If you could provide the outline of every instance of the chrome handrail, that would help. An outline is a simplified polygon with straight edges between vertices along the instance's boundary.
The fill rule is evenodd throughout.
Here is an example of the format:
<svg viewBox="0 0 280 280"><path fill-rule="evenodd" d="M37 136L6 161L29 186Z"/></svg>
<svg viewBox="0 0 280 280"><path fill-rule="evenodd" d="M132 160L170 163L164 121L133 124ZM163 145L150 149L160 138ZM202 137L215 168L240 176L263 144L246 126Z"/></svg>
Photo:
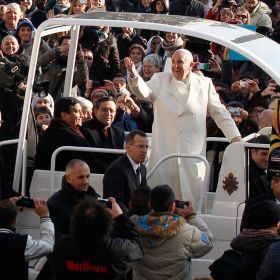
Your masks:
<svg viewBox="0 0 280 280"><path fill-rule="evenodd" d="M21 194L23 195L27 195L25 194L26 188L26 169L27 153L26 144L26 140L25 140L22 157L22 167L23 165L22 172L22 187ZM16 182L19 182L19 178L16 177L19 176L20 172L20 171L18 172L14 172L13 183L13 188L17 193L19 190L19 184ZM9 140L1 141L0 143L0 147L3 146L7 145L18 144L19 140L20 139L11 139Z"/></svg>
<svg viewBox="0 0 280 280"><path fill-rule="evenodd" d="M61 152L66 150L69 151L91 152L99 153L118 154L124 154L125 152L125 150L121 149L114 149L94 148L84 147L70 146L64 146L57 148L53 153L51 159L51 169L50 167L51 175L51 194L55 193L54 192L55 186L55 162L57 155Z"/></svg>
<svg viewBox="0 0 280 280"><path fill-rule="evenodd" d="M161 164L169 159L177 157L178 158L189 158L198 159L202 161L205 165L206 168L205 173L205 174L202 185L202 192L199 199L198 206L198 212L201 212L202 208L203 200L208 188L209 180L209 175L210 173L209 168L209 164L206 158L200 155L186 154L182 154L172 153L174 154L170 154L163 157L158 161L157 162L148 174L147 177L147 182Z"/></svg>

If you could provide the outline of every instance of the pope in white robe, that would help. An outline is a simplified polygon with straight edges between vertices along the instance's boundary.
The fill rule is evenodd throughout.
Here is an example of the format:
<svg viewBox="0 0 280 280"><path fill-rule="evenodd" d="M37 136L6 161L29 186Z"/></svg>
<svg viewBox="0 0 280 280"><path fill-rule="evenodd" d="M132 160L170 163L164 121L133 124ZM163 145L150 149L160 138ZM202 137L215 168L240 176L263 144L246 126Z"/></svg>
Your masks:
<svg viewBox="0 0 280 280"><path fill-rule="evenodd" d="M129 58L125 58L125 64L130 75L129 80L129 86L132 92L140 99L153 102L154 114L154 118L151 143L152 148L148 166L148 171L152 168L158 160L167 155L173 153L181 153L201 155L205 156L206 148L206 116L208 112L225 135L230 142L241 141L240 134L230 114L225 107L221 103L212 83L211 79L191 72L193 65L192 54L183 48L175 52L172 57L172 73L155 73L148 82L144 82L135 70L133 63ZM173 189L177 199L181 199L191 201L197 206L202 194L202 183L205 173L205 168L201 161L192 159L184 159L176 158L162 165L148 183L152 187L162 184L169 184Z"/></svg>

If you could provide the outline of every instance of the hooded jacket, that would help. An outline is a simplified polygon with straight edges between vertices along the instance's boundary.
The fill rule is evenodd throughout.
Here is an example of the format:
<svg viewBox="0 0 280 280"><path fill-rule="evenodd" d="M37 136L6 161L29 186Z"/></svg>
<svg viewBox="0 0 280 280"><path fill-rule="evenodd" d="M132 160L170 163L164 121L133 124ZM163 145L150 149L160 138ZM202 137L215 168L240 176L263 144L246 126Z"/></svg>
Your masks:
<svg viewBox="0 0 280 280"><path fill-rule="evenodd" d="M212 246L213 238L212 234L202 219L196 216L187 223L184 218L177 215L171 212L152 212L145 216L132 216L131 218L136 224L140 234L141 242L144 252L144 257L136 265L133 272L133 276L135 280L151 279L155 280L160 279L177 280L187 279L190 273L190 258L197 258L202 256L211 250Z"/></svg>

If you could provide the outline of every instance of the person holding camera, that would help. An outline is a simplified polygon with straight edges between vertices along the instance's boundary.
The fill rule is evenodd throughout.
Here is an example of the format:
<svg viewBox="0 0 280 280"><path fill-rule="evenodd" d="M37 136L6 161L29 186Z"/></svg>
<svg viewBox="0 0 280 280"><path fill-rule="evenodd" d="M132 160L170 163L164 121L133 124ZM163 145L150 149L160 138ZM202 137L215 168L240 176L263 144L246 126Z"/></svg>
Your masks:
<svg viewBox="0 0 280 280"><path fill-rule="evenodd" d="M235 101L240 101L245 107L248 105L249 101L260 98L261 96L260 92L261 94L260 88L258 83L258 79L256 79L253 75L247 74L243 74L245 75L240 75L237 80L237 81L233 82L231 86L231 92L236 95L235 96Z"/></svg>
<svg viewBox="0 0 280 280"><path fill-rule="evenodd" d="M135 266L133 272L133 279L189 279L191 266L190 259L201 257L210 251L212 247L214 239L211 232L203 220L197 216L192 202L188 202L180 201L176 202L174 193L170 186L166 185L161 185L154 188L150 193L149 206L152 211L148 214L143 216L132 216L131 218L135 223L140 236L141 243L145 252L144 256Z"/></svg>
<svg viewBox="0 0 280 280"><path fill-rule="evenodd" d="M28 201L34 203L34 211L40 218L40 239L36 240L29 235L16 233L15 229L17 214L17 205L26 205L21 203L23 199L20 197L13 197L13 198L0 201L0 239L1 253L3 257L1 257L1 275L8 279L15 279L28 280L28 261L48 254L53 251L54 241L54 226L49 217L49 213L46 201L35 198L32 202L29 198Z"/></svg>
<svg viewBox="0 0 280 280"><path fill-rule="evenodd" d="M0 141L18 138L25 90L25 82L28 70L29 57L22 55L18 55L19 45L17 40L13 35L8 35L3 38L0 53L0 110L2 113L3 124L0 129ZM1 153L5 162L5 186L12 186L13 175L14 173L14 164L16 152L16 146L1 147Z"/></svg>
<svg viewBox="0 0 280 280"><path fill-rule="evenodd" d="M258 125L252 120L248 117L249 115L248 111L245 110L245 108L241 102L235 101L230 101L226 106L227 110L230 112L231 116L235 122L242 136L243 137L244 137L252 133L256 133L258 130Z"/></svg>
<svg viewBox="0 0 280 280"><path fill-rule="evenodd" d="M49 69L42 74L42 80L50 80L49 88L49 92L56 101L62 97L64 91L64 87L66 71L67 62L70 45L70 36L65 36L60 39L60 43L58 47L46 52L38 58L38 64L40 67ZM88 69L87 64L84 58L84 53L82 50L81 46L79 46L76 56L75 70L73 78L73 82L79 86L83 85L88 79Z"/></svg>
<svg viewBox="0 0 280 280"><path fill-rule="evenodd" d="M107 208L91 197L79 203L74 209L72 222L71 233L60 238L56 244L54 250L53 258L54 270L56 279L65 280L74 280L105 279L109 280L118 279L124 279L125 275L135 264L143 256L143 252L138 242L138 234L133 224L124 214L114 198L108 198L111 203L111 208ZM111 233L114 227L118 227L119 233L117 236L111 237Z"/></svg>

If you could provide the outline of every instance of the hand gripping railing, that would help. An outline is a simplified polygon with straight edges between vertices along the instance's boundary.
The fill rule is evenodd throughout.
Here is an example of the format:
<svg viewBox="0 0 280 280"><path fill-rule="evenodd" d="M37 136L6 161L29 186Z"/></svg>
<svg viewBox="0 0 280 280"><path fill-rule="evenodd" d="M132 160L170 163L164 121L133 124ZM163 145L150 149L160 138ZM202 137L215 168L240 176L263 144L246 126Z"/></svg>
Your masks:
<svg viewBox="0 0 280 280"><path fill-rule="evenodd" d="M57 148L53 153L51 159L51 170L50 168L51 174L51 194L55 193L54 192L55 186L55 163L57 155L62 151L66 151L64 150L71 151L90 152L98 153L117 154L124 154L125 152L125 150L121 149L114 149L94 148L84 147L70 146L64 146Z"/></svg>
<svg viewBox="0 0 280 280"><path fill-rule="evenodd" d="M23 151L22 166L22 186L21 193L22 195L26 195L26 166L27 152L26 145L26 141L25 139ZM15 170L14 175L13 182L13 186L14 190L18 192L19 190L20 172L21 174L20 170ZM3 146L7 145L18 144L19 140L20 139L10 139L12 140L7 140L0 142L0 147Z"/></svg>
<svg viewBox="0 0 280 280"><path fill-rule="evenodd" d="M200 155L186 154L181 153L183 154L172 153L174 154L170 154L163 157L157 162L148 174L147 177L147 179L148 181L151 177L163 162L167 161L168 159L175 158L189 158L198 159L202 161L205 165L206 169L205 172L205 176L202 185L202 191L198 204L198 212L201 212L202 208L203 201L205 194L206 194L209 182L209 173L210 175L209 168L209 164L206 158Z"/></svg>

